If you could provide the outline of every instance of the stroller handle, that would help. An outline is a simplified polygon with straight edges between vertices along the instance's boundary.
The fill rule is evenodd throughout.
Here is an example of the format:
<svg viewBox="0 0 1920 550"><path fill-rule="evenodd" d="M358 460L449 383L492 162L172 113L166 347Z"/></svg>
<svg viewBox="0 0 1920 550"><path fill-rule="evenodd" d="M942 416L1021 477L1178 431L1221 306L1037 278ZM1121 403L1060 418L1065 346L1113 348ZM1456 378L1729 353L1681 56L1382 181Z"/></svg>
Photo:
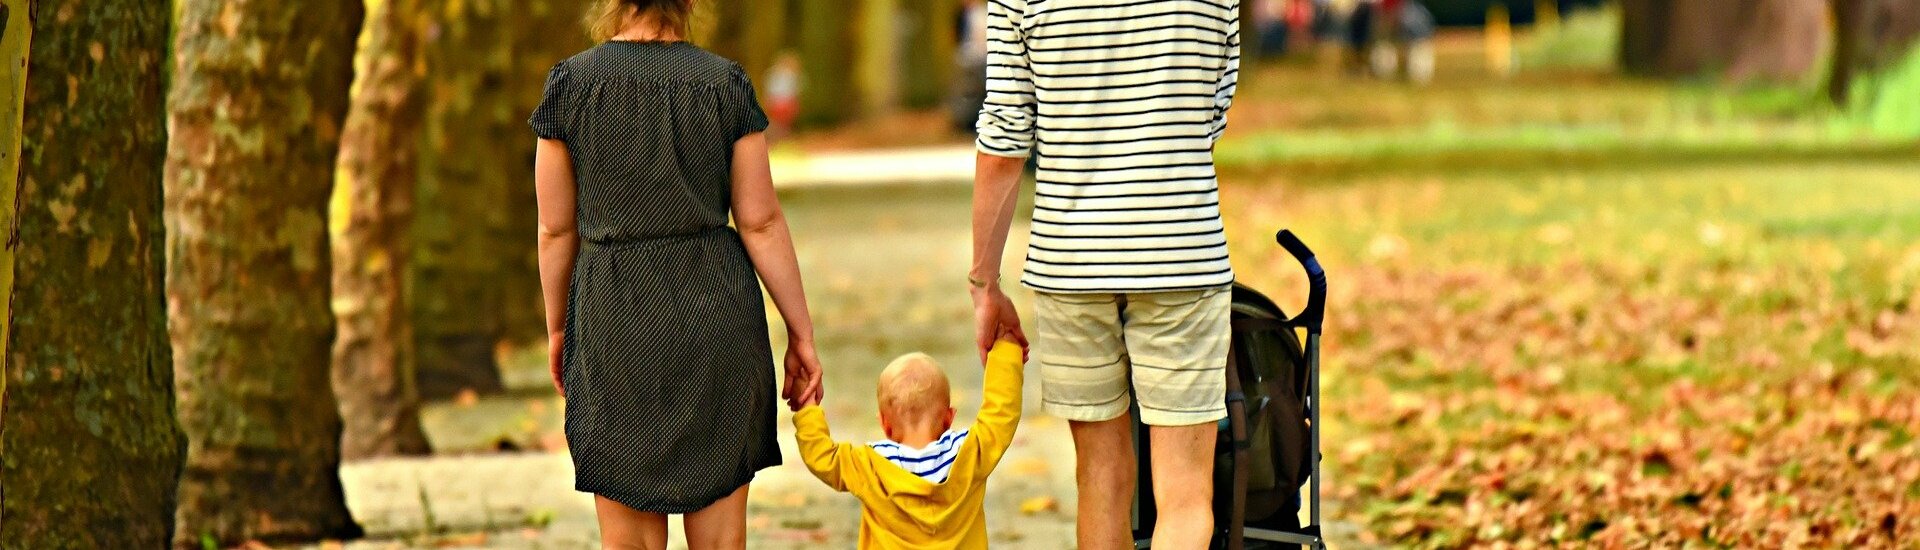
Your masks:
<svg viewBox="0 0 1920 550"><path fill-rule="evenodd" d="M1276 236L1277 242L1301 263L1308 277L1310 285L1308 302L1301 312L1290 320L1293 325L1306 328L1309 334L1319 334L1323 326L1327 283L1324 271L1311 249L1296 236L1291 230L1283 229Z"/></svg>

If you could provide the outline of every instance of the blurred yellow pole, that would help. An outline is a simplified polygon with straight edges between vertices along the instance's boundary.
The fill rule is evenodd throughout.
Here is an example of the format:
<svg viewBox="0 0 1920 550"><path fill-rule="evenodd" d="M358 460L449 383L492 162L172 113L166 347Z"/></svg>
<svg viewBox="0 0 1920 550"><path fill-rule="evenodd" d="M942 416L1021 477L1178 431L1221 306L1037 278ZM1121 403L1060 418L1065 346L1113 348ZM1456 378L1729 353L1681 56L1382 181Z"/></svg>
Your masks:
<svg viewBox="0 0 1920 550"><path fill-rule="evenodd" d="M1557 0L1535 0L1535 29L1541 31L1550 31L1558 28L1561 21Z"/></svg>
<svg viewBox="0 0 1920 550"><path fill-rule="evenodd" d="M884 113L892 110L898 103L896 75L900 74L898 49L899 39L898 27L899 17L896 0L858 0L860 45L856 50L855 80L858 87L862 89L860 96L865 102L864 111L868 113Z"/></svg>
<svg viewBox="0 0 1920 550"><path fill-rule="evenodd" d="M1496 3L1489 8L1484 32L1485 54L1488 68L1491 73L1503 78L1511 75L1514 71L1511 20L1509 12L1504 4Z"/></svg>

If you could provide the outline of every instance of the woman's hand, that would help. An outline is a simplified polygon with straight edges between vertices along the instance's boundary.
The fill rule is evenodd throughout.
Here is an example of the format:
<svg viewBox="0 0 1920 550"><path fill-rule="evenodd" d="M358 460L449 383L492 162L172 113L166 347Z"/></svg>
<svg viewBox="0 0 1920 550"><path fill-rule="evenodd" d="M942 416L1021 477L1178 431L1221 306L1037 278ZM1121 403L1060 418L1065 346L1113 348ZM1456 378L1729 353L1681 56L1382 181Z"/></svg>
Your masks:
<svg viewBox="0 0 1920 550"><path fill-rule="evenodd" d="M976 330L976 345L983 363L997 340L1003 338L1012 340L1025 350L1028 346L1017 311L1008 296L997 285L973 286L971 292L975 306Z"/></svg>
<svg viewBox="0 0 1920 550"><path fill-rule="evenodd" d="M813 342L809 339L790 339L785 359L782 395L787 401L790 409L796 411L809 405L818 404L823 397L823 375Z"/></svg>
<svg viewBox="0 0 1920 550"><path fill-rule="evenodd" d="M564 332L552 332L549 337L549 356L550 372L554 386L559 394L564 398L565 390L562 380L563 361L565 337Z"/></svg>

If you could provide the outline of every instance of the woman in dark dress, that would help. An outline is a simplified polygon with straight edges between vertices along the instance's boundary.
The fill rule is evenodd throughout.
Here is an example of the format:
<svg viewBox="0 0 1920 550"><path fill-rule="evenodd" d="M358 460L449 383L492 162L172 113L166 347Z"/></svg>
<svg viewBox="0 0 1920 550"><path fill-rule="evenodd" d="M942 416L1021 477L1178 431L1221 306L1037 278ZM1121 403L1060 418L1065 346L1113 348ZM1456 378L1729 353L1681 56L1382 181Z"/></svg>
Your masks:
<svg viewBox="0 0 1920 550"><path fill-rule="evenodd" d="M757 470L781 464L775 425L774 373L760 283L764 282L788 329L783 397L791 402L817 399L822 390L811 325L789 233L770 180L764 116L749 81L737 64L682 41L693 0L608 0L596 32L604 43L555 65L530 122L539 139L535 163L540 229L540 260L556 388L566 396L566 432L576 471L576 489L595 494L603 545L610 548L665 548L667 514L686 514L686 534L691 548L743 548L747 485Z"/></svg>

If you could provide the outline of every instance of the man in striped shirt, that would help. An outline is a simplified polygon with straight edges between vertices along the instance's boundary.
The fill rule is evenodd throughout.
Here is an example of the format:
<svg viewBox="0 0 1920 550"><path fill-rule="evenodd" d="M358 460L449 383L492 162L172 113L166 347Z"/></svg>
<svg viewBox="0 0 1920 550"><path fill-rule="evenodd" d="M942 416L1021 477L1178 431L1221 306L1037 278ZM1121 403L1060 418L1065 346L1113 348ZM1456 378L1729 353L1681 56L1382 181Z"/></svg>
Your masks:
<svg viewBox="0 0 1920 550"><path fill-rule="evenodd" d="M1203 548L1212 534L1212 469L1216 422L1223 417L1232 274L1220 212L1212 148L1224 130L1239 71L1238 0L989 0L987 95L977 125L979 136L973 215L974 261L970 276L982 351L1001 333L1022 335L1019 318L999 286L1000 264L1026 156L1038 158L1031 236L1021 283L1035 291L1036 328L1031 354L1042 375L1044 410L1070 420L1078 456L1080 548L1131 548L1129 514L1136 476L1128 408L1137 398L1142 422L1150 426L1154 495L1161 510L1154 537L1155 548Z"/></svg>

